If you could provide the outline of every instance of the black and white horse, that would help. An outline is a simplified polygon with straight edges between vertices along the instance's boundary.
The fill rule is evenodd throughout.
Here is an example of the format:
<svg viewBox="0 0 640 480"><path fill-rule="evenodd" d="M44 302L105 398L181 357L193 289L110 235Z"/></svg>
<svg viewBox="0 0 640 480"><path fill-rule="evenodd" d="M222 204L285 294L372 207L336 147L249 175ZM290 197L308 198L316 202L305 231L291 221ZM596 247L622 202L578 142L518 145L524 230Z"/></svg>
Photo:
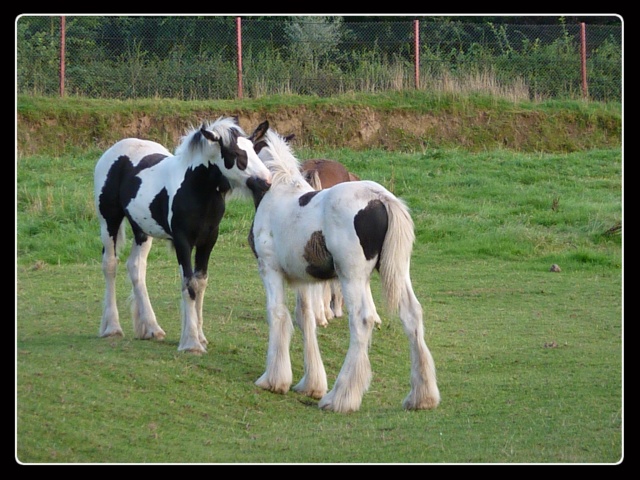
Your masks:
<svg viewBox="0 0 640 480"><path fill-rule="evenodd" d="M96 164L94 175L95 204L100 224L103 247L102 268L106 282L103 313L99 333L103 337L124 335L119 320L115 288L117 253L124 243L125 218L130 222L134 237L131 251L126 264L133 289L132 308L135 337L142 339L164 339L165 333L158 323L150 302L146 286L146 265L153 238L167 239L173 243L180 268L182 296L181 308L182 330L178 351L206 352L207 340L203 332L202 310L210 255L218 237L219 225L225 210L225 198L232 193L253 197L255 205L270 186L271 174L256 154L251 141L233 118L220 118L212 123L204 124L185 135L173 155L159 143L134 138L122 139L105 152ZM192 253L195 247L195 269L192 265Z"/></svg>
<svg viewBox="0 0 640 480"><path fill-rule="evenodd" d="M436 408L440 400L433 359L424 339L422 308L414 293L410 277L410 260L414 239L414 225L406 205L382 186L372 181L355 181L340 183L330 188L316 191L303 178L298 161L283 138L269 129L261 140L254 134L260 157L272 173L272 186L258 205L249 238L266 292L266 313L269 326L269 337L265 372L255 383L262 388L279 393L287 393L293 380L289 349L293 326L286 304L285 286L287 282L298 290L295 313L296 323L302 332L304 348L304 375L294 390L319 400L319 408L339 412L358 411L372 376L368 352L374 324L380 322L370 289L370 277L375 269L379 271L387 305L391 311L397 310L409 341L411 354L411 389L403 404L404 408L412 410ZM314 305L317 292L312 286L335 277L340 281L349 318L350 342L344 363L332 389L327 394L327 380L317 341Z"/></svg>

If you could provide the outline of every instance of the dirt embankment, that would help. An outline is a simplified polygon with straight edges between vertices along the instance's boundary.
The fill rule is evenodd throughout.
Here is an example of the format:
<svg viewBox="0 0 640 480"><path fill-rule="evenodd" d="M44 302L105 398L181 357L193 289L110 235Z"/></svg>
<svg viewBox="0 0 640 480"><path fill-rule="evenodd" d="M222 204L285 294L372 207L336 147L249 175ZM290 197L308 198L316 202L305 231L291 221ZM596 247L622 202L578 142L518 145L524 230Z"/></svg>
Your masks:
<svg viewBox="0 0 640 480"><path fill-rule="evenodd" d="M594 148L605 148L621 146L621 122L619 116L575 114L571 111L493 111L476 108L454 113L438 112L433 114L400 109L394 110L380 110L359 106L323 106L317 107L295 106L266 113L262 111L239 111L235 112L199 111L175 114L170 112L161 114L107 113L81 111L62 115L45 112L18 113L18 151L20 155L38 154L44 151L62 154L70 148L107 148L117 140L127 137L145 138L157 141L173 149L187 129L203 120L213 120L222 115L237 115L241 126L249 133L261 122L267 119L272 127L283 134L295 133L297 145L311 146L344 147L355 149L382 148L392 150L419 151L429 148L461 148L473 150L503 148L525 151L576 151Z"/></svg>

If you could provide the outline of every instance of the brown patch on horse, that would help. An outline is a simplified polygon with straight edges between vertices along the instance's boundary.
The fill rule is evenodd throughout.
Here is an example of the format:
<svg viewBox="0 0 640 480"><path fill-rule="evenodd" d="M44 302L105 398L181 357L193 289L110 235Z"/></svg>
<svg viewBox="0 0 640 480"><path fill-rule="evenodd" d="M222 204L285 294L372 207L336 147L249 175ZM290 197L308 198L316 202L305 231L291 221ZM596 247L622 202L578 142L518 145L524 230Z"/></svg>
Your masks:
<svg viewBox="0 0 640 480"><path fill-rule="evenodd" d="M315 231L311 236L305 245L303 257L308 264L306 268L307 273L312 276L319 279L330 279L336 277L332 255L327 249L324 236L322 231Z"/></svg>

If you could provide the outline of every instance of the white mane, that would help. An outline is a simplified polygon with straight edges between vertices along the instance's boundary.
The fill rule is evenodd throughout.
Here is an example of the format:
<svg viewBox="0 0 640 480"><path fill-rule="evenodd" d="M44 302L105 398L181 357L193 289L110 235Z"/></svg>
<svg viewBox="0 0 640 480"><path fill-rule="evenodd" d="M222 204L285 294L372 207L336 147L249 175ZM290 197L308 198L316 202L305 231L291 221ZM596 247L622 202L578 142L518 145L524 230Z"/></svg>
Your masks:
<svg viewBox="0 0 640 480"><path fill-rule="evenodd" d="M300 163L283 137L273 130L269 129L265 136L267 146L262 149L259 154L260 158L270 171L272 175L272 187L277 185L286 184L294 186L302 186L310 187L300 172Z"/></svg>
<svg viewBox="0 0 640 480"><path fill-rule="evenodd" d="M220 116L215 122L209 122L204 125L205 129L217 133L221 138L223 145L229 145L231 141L232 131L235 131L237 135L246 136L246 134L233 118ZM200 131L202 127L192 127L190 131L181 138L180 142L175 151L176 156L188 154L195 154L201 152L203 147L209 143L204 139Z"/></svg>

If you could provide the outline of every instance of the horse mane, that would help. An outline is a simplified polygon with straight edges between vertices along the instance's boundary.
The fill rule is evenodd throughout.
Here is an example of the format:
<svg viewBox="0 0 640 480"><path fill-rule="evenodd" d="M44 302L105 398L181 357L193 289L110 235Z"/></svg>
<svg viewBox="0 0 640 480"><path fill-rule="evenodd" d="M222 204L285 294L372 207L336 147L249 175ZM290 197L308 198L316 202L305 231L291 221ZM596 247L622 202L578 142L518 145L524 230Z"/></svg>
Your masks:
<svg viewBox="0 0 640 480"><path fill-rule="evenodd" d="M233 135L234 137L242 136L246 137L247 135L237 123L236 119L232 117L224 117L220 116L215 122L203 122L202 127L191 127L190 131L180 138L180 142L175 151L175 155L193 154L201 152L204 146L208 144L201 131L202 128L217 133L221 138L221 142L226 145L230 143Z"/></svg>
<svg viewBox="0 0 640 480"><path fill-rule="evenodd" d="M320 190L323 188L321 183L320 176L317 170L313 169L314 170L303 170L302 174L304 179L316 190Z"/></svg>
<svg viewBox="0 0 640 480"><path fill-rule="evenodd" d="M283 137L273 130L269 129L265 135L265 138L267 146L260 151L260 158L270 171L272 175L272 186L282 184L297 185L297 184L309 186L300 172L300 162L294 155L291 148Z"/></svg>

